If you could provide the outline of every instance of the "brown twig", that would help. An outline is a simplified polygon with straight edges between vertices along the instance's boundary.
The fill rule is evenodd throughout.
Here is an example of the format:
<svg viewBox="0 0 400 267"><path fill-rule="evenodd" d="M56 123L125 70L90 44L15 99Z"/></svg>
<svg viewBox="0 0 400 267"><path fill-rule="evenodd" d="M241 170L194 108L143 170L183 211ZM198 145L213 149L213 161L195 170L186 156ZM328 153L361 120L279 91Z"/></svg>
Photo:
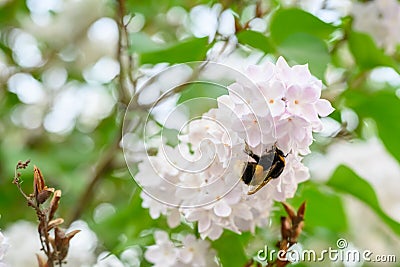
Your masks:
<svg viewBox="0 0 400 267"><path fill-rule="evenodd" d="M119 97L121 102L127 106L130 100L130 92L129 87L132 87L134 89L135 82L132 76L134 62L132 56L129 55L130 40L128 31L127 26L124 21L124 17L126 14L125 4L125 0L117 0L117 16L116 20L118 24L119 34L118 46L117 55L120 67L119 84Z"/></svg>
<svg viewBox="0 0 400 267"><path fill-rule="evenodd" d="M278 257L275 261L268 263L268 267L276 266L279 267L283 267L291 263L290 262L282 259L286 254L290 247L296 243L302 231L304 225L305 203L304 201L296 212L293 207L283 202L284 209L288 215L287 217L281 216L281 231L282 239L278 242L278 246L280 250L285 252L282 257Z"/></svg>
<svg viewBox="0 0 400 267"><path fill-rule="evenodd" d="M15 168L14 175L13 184L15 184L19 190L20 192L25 198L28 202L29 207L30 206L34 206L34 202L28 197L22 189L21 185L22 181L20 179L21 174L18 170L22 169L26 169L30 162L30 160L28 160L24 162L19 161L16 166Z"/></svg>
<svg viewBox="0 0 400 267"><path fill-rule="evenodd" d="M22 182L20 178L21 174L18 170L26 169L30 161L30 160L23 162L19 161L16 166L13 182L24 197L26 199L28 206L32 207L35 211L39 222L38 227L38 231L41 245L41 249L47 257L47 260L40 255L36 254L39 266L40 267L53 267L55 263L61 267L68 252L70 240L81 230L76 230L66 234L64 230L58 227L65 221L61 218L55 218L55 214L59 206L59 202L61 197L61 190L56 190L47 186L40 169L34 166L33 193L28 195L23 191L21 186ZM53 197L48 207L43 207L52 194ZM50 236L50 231L54 229L54 238Z"/></svg>
<svg viewBox="0 0 400 267"><path fill-rule="evenodd" d="M268 261L266 267L283 267L291 263L287 260L283 260L286 256L286 254L290 247L297 243L299 237L302 231L304 225L305 203L304 201L296 212L293 207L292 207L286 203L282 202L282 204L288 216L281 216L281 240L277 243L277 247L279 247L279 257L272 261ZM255 259L251 259L245 263L244 267L260 267L263 265L261 263L254 260ZM267 254L267 251L263 252ZM282 255L281 251L284 252Z"/></svg>
<svg viewBox="0 0 400 267"><path fill-rule="evenodd" d="M129 36L127 28L124 22L124 17L126 13L124 0L117 0L116 20L118 24L119 36L117 55L120 67L120 73L118 81L119 85L118 90L119 98L119 102L123 107L122 113L125 111L131 99L129 87L134 87L135 82L132 77L133 61L132 57L128 55L129 41ZM95 169L91 178L83 191L79 200L78 201L79 205L75 205L75 209L72 213L72 215L68 222L68 225L80 217L87 206L91 201L93 194L101 179L111 166L116 153L120 149L119 145L122 137L122 122L112 144L103 154Z"/></svg>

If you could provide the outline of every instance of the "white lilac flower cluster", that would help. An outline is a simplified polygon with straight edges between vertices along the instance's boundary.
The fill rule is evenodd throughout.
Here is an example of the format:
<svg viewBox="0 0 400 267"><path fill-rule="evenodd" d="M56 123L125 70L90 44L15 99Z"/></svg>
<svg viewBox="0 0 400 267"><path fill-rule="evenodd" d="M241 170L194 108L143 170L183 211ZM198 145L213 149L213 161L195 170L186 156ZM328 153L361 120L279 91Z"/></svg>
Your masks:
<svg viewBox="0 0 400 267"><path fill-rule="evenodd" d="M216 4L211 7L207 5L199 5L192 8L189 15L189 30L197 37L209 37L209 42L213 41L217 33L218 34L227 37L232 36L235 32L235 22L234 16L232 10L228 9L222 11L222 4ZM208 23L203 23L206 21Z"/></svg>
<svg viewBox="0 0 400 267"><path fill-rule="evenodd" d="M193 235L189 234L184 236L182 235L177 236L176 242L171 241L167 232L161 231L156 231L154 234L156 244L148 247L144 255L146 259L156 267L160 266L165 267L174 266L185 267L191 266L206 267L218 266L215 260L216 256L215 250L211 249L209 241L198 239Z"/></svg>
<svg viewBox="0 0 400 267"><path fill-rule="evenodd" d="M400 36L399 32L400 24L400 3L396 0L382 0L378 1L368 1L365 3L354 3L354 6L351 12L354 18L354 30L365 32L371 35L378 45L384 48L390 54L396 51L396 46L400 45Z"/></svg>
<svg viewBox="0 0 400 267"><path fill-rule="evenodd" d="M156 156L151 156L139 164L139 171L135 178L143 189L141 196L143 200L142 206L149 209L151 217L155 219L166 214L170 228L180 224L181 220L197 223L199 233L202 238L218 239L225 228L238 233L245 231L254 232L256 225L261 227L267 224L273 201L282 201L293 196L299 183L309 178L308 170L301 162L303 156L311 152L309 147L313 141L312 132L322 130L322 124L319 118L329 115L333 110L329 101L321 98L322 83L309 72L307 64L290 67L281 56L275 65L269 62L259 65L248 66L245 73L251 82L238 81L228 86L228 94L217 98L218 107L210 110L199 119L190 121L182 130L179 146L161 145ZM255 154L260 155L271 149L275 145L286 154L286 165L281 175L253 195L247 195L250 187L241 181L244 164L252 159L245 152L245 143Z"/></svg>

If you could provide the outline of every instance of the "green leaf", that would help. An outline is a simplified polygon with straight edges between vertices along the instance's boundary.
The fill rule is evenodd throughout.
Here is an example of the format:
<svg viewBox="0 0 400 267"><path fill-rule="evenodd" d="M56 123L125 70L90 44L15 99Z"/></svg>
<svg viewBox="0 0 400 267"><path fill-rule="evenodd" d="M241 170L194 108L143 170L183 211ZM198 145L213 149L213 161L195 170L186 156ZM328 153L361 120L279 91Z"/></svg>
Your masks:
<svg viewBox="0 0 400 267"><path fill-rule="evenodd" d="M345 166L339 166L334 173L328 182L328 185L336 189L349 194L355 197L370 207L382 220L384 222L398 235L400 235L400 224L387 215L381 208L380 206L375 192L369 183L360 177L349 168Z"/></svg>
<svg viewBox="0 0 400 267"><path fill-rule="evenodd" d="M349 35L349 47L358 65L364 70L373 68L379 66L384 66L393 67L396 71L400 73L400 68L393 59L386 55L382 49L378 48L372 38L367 34L355 32L351 32Z"/></svg>
<svg viewBox="0 0 400 267"><path fill-rule="evenodd" d="M317 38L312 35L305 33L297 33L289 36L279 44L278 51L287 59L293 60L299 64L304 64L308 63L311 72L320 79L324 81L324 74L328 64L330 61L330 56L327 45L321 39Z"/></svg>
<svg viewBox="0 0 400 267"><path fill-rule="evenodd" d="M372 118L376 123L378 129L378 133L387 150L400 162L400 138L399 140L400 126L399 122L400 114L400 100L393 91L380 91L371 93L352 90L345 93L344 96L346 100L346 105L351 108L354 109L361 118Z"/></svg>
<svg viewBox="0 0 400 267"><path fill-rule="evenodd" d="M270 26L271 34L272 39L278 44L280 44L284 41L290 36L294 34L301 33L306 33L320 39L328 39L331 33L337 28L332 25L326 23L309 13L299 9L281 9L276 12L272 17Z"/></svg>
<svg viewBox="0 0 400 267"><path fill-rule="evenodd" d="M188 109L190 117L191 118L198 116L200 116L212 108L216 108L218 104L216 99L220 96L228 93L228 90L224 87L211 83L199 82L197 83L189 84L182 92L177 104L181 104L185 105Z"/></svg>
<svg viewBox="0 0 400 267"><path fill-rule="evenodd" d="M25 2L23 1L2 1L0 8L0 26L5 26L10 27L11 24L15 24L18 25L18 19L22 16L26 16L29 12L28 8Z"/></svg>
<svg viewBox="0 0 400 267"><path fill-rule="evenodd" d="M265 53L270 53L274 51L274 49L268 37L263 34L259 32L248 30L244 31L242 31L237 34L237 36L239 43L248 45L252 47L260 50L264 52Z"/></svg>
<svg viewBox="0 0 400 267"><path fill-rule="evenodd" d="M148 213L148 210L141 207L141 202L140 193L137 189L132 199L128 204L121 205L118 207L118 212L113 215L100 223L93 224L91 227L97 232L102 233L101 238L102 240L108 248L116 248L120 242L117 237L118 237L122 231L128 238L133 239L140 239L139 233L145 229L156 226L156 221L152 220Z"/></svg>
<svg viewBox="0 0 400 267"><path fill-rule="evenodd" d="M130 35L130 44L131 42L130 51L131 53L136 52L140 54L143 53L147 53L163 49L164 45L155 42L146 34L142 32L137 32L139 33L134 33Z"/></svg>
<svg viewBox="0 0 400 267"><path fill-rule="evenodd" d="M173 64L176 63L183 63L193 61L204 60L206 53L208 49L208 39L206 38L197 39L196 37L191 39L187 40L168 47L153 51L147 52L142 53L140 59L141 63L143 64L147 63L154 64L162 62L165 62Z"/></svg>
<svg viewBox="0 0 400 267"><path fill-rule="evenodd" d="M342 200L337 194L322 184L318 184L308 181L301 186L298 191L295 198L289 203L298 208L303 201L306 201L305 224L305 230L308 232L314 233L322 227L327 229L334 233L344 232L348 229L347 219Z"/></svg>
<svg viewBox="0 0 400 267"><path fill-rule="evenodd" d="M228 90L224 87L220 85L212 83L206 82L196 82L198 83L193 83L183 90L179 99L177 103L179 104L191 99L195 98L204 97L215 99L216 99L220 96L228 93Z"/></svg>
<svg viewBox="0 0 400 267"><path fill-rule="evenodd" d="M234 233L230 231L225 230L222 236L218 239L212 243L213 247L217 250L217 254L221 262L223 267L227 267L244 266L248 259L245 253L244 249L247 238L248 240L248 235L239 235Z"/></svg>

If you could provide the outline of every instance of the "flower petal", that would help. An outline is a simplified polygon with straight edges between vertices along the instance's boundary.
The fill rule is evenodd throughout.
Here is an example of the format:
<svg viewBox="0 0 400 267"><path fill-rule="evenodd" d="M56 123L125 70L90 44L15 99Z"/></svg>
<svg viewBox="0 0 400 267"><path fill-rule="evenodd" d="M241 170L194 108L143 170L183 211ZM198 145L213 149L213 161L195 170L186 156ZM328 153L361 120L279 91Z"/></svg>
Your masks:
<svg viewBox="0 0 400 267"><path fill-rule="evenodd" d="M203 217L199 219L198 224L198 230L201 234L202 233L206 231L210 228L211 224L211 219L207 216L203 216Z"/></svg>
<svg viewBox="0 0 400 267"><path fill-rule="evenodd" d="M190 250L190 248L184 248L186 247L182 248L178 251L178 256L179 258L183 263L188 264L193 260L194 255L193 251Z"/></svg>
<svg viewBox="0 0 400 267"><path fill-rule="evenodd" d="M314 87L310 86L305 87L303 90L302 98L304 102L312 103L316 101L320 98L321 93L321 89L319 88Z"/></svg>
<svg viewBox="0 0 400 267"><path fill-rule="evenodd" d="M268 95L266 95L270 98L279 99L283 97L286 91L285 85L282 82L278 81L274 81L269 84Z"/></svg>
<svg viewBox="0 0 400 267"><path fill-rule="evenodd" d="M168 225L170 228L174 228L178 226L180 223L180 219L181 219L179 210L177 209L172 209L168 215L167 220Z"/></svg>
<svg viewBox="0 0 400 267"><path fill-rule="evenodd" d="M289 71L290 71L290 67L287 63L284 57L280 56L277 61L276 64L277 71L278 71L282 74L284 74Z"/></svg>
<svg viewBox="0 0 400 267"><path fill-rule="evenodd" d="M271 115L274 117L275 117L279 116L284 113L285 109L285 102L281 100L276 100L271 103L269 103L269 107L271 111Z"/></svg>
<svg viewBox="0 0 400 267"><path fill-rule="evenodd" d="M215 226L211 228L209 232L206 236L208 236L211 240L215 240L219 238L221 235L223 231L223 230L220 226L216 226L215 224ZM205 236L204 237L205 239Z"/></svg>
<svg viewBox="0 0 400 267"><path fill-rule="evenodd" d="M292 101L296 100L303 99L303 91L301 87L296 85L292 85L290 86L289 86L286 92L285 96L288 101Z"/></svg>
<svg viewBox="0 0 400 267"><path fill-rule="evenodd" d="M249 146L250 145L251 147L255 147L260 143L261 139L261 134L258 127L253 127L247 130L249 131L246 132L247 136L247 140L246 140Z"/></svg>
<svg viewBox="0 0 400 267"><path fill-rule="evenodd" d="M157 243L160 243L164 242L169 241L169 238L168 233L167 233L163 231L157 231L154 233L154 237L155 237Z"/></svg>
<svg viewBox="0 0 400 267"><path fill-rule="evenodd" d="M232 210L231 207L223 200L221 200L217 202L214 207L214 212L217 216L222 217L227 217L231 214Z"/></svg>
<svg viewBox="0 0 400 267"><path fill-rule="evenodd" d="M325 99L320 99L315 103L316 109L318 113L321 117L325 117L332 113L334 110L334 109L329 101Z"/></svg>
<svg viewBox="0 0 400 267"><path fill-rule="evenodd" d="M243 205L242 205L238 207L237 206L235 213L236 211L236 216L241 218L245 220L252 220L253 218L253 214L249 208Z"/></svg>
<svg viewBox="0 0 400 267"><path fill-rule="evenodd" d="M262 68L260 66L256 65L251 65L247 67L246 72L249 77L254 81L256 82L259 81L263 81L264 79L264 72Z"/></svg>
<svg viewBox="0 0 400 267"><path fill-rule="evenodd" d="M296 79L298 84L304 84L309 83L312 78L312 76L309 70L308 64L303 64L305 65L296 65L292 67L292 71L296 74Z"/></svg>
<svg viewBox="0 0 400 267"><path fill-rule="evenodd" d="M311 122L315 121L319 121L318 116L315 106L312 104L306 104L302 105L302 114L304 118Z"/></svg>
<svg viewBox="0 0 400 267"><path fill-rule="evenodd" d="M218 31L221 35L228 36L229 36L235 33L235 20L231 10L228 9L224 11L220 14L219 21Z"/></svg>
<svg viewBox="0 0 400 267"><path fill-rule="evenodd" d="M150 262L152 263L156 263L158 261L162 260L161 256L159 252L159 247L157 245L153 245L149 247L148 247L144 255L145 259Z"/></svg>

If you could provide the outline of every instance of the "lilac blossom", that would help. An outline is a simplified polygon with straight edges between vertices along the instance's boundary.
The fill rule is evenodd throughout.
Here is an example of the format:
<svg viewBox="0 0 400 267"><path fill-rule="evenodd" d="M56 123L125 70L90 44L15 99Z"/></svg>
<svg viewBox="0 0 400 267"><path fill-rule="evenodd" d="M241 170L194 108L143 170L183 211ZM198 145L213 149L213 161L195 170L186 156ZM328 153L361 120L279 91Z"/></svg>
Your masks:
<svg viewBox="0 0 400 267"><path fill-rule="evenodd" d="M151 217L155 219L162 215L167 216L169 227L175 227L183 221L189 223L197 223L197 228L201 238L219 239L225 228L237 233L247 231L254 232L256 227L262 227L267 224L274 201L283 201L294 196L298 185L309 178L308 168L303 165L302 157L310 152L309 148L313 141L313 133L322 129L320 118L329 115L333 110L329 101L321 98L322 82L311 75L307 65L289 66L284 58L280 57L275 65L270 62L247 67L245 73L251 82L237 81L228 86L228 94L217 97L217 107L210 110L197 119L189 122L182 130L179 138L180 144L174 148L161 143L157 154L139 164L139 172L135 177L144 190L141 195L143 199L142 207L149 208ZM240 180L245 162L253 160L245 152L245 143L255 154L260 155L276 146L286 154L286 165L279 179L273 180L253 195L248 195L249 187ZM171 255L175 253L165 236L160 234L159 241L165 251ZM153 260L154 265L161 264L156 261L158 253ZM149 248L149 254L155 253L153 248Z"/></svg>
<svg viewBox="0 0 400 267"><path fill-rule="evenodd" d="M156 231L154 234L155 244L148 247L144 255L147 261L153 264L153 266L161 266L165 267L172 266L177 266L184 267L195 266L200 267L217 266L215 259L216 253L210 246L209 241L198 239L193 235L178 235L176 240L172 241L169 237L168 233L163 231Z"/></svg>

